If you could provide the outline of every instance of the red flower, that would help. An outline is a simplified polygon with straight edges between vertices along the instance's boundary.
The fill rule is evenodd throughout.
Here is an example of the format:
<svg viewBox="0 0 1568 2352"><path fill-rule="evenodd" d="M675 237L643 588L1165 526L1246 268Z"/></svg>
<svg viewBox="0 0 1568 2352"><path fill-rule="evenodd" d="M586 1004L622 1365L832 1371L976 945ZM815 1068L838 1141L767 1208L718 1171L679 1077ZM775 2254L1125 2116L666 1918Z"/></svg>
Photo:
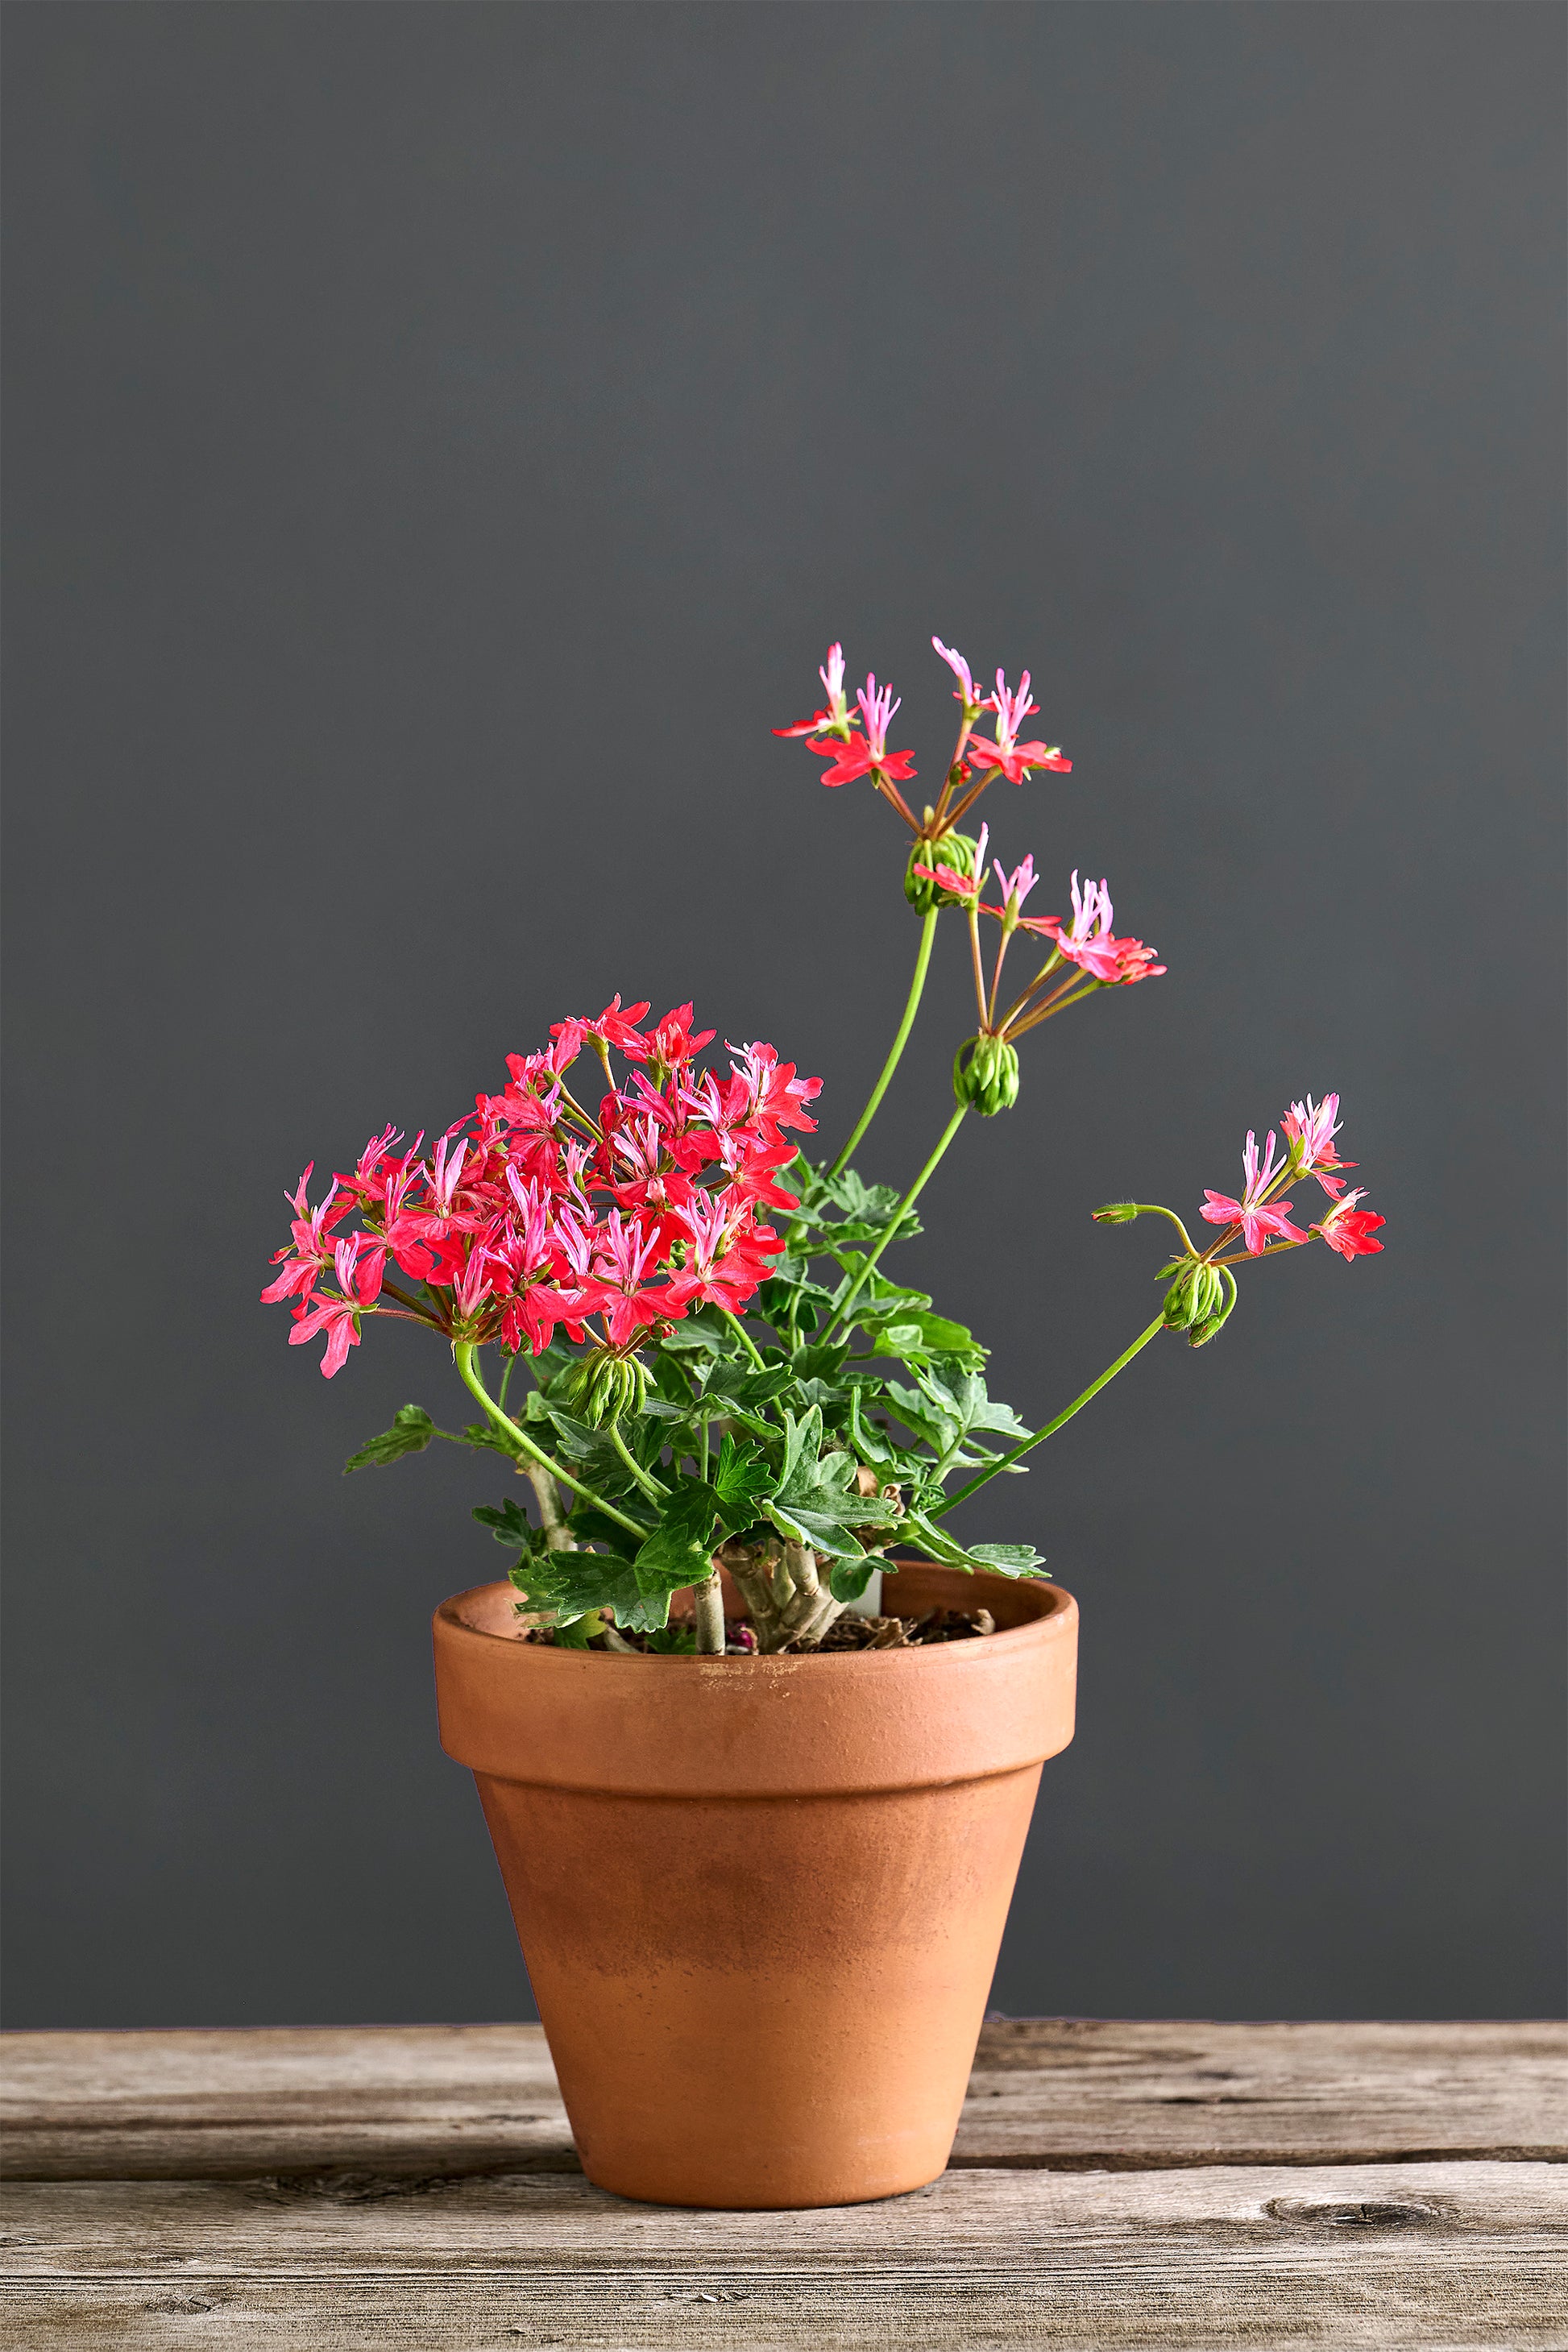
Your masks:
<svg viewBox="0 0 1568 2352"><path fill-rule="evenodd" d="M1387 1221L1377 1213L1358 1209L1354 1204L1367 1196L1363 1189L1356 1189L1334 1201L1320 1223L1311 1229L1348 1261L1360 1255L1380 1252L1385 1245L1370 1236Z"/></svg>
<svg viewBox="0 0 1568 2352"><path fill-rule="evenodd" d="M714 1030L691 1034L693 1005L689 1003L667 1013L646 1035L626 1045L623 1050L631 1057L660 1066L667 1071L685 1066L714 1038Z"/></svg>
<svg viewBox="0 0 1568 2352"><path fill-rule="evenodd" d="M901 701L894 697L890 686L879 690L873 673L856 698L866 729L865 738L851 733L846 741L813 742L808 747L831 762L821 778L824 784L836 787L869 772L900 782L915 776L912 751L888 753L886 747L887 730Z"/></svg>
<svg viewBox="0 0 1568 2352"><path fill-rule="evenodd" d="M994 742L973 737L966 747L965 758L974 768L996 770L1020 784L1026 773L1037 766L1068 772L1073 763L1061 756L1060 750L1039 740L1016 742L1017 731L1025 718L1039 708L1029 698L1030 674L1025 670L1016 694L1009 692L1003 670L996 672L996 692L987 698L987 706L996 712Z"/></svg>
<svg viewBox="0 0 1568 2352"><path fill-rule="evenodd" d="M319 1210L309 1209L305 1178L294 1197L293 1245L268 1297L295 1301L294 1342L326 1333L328 1375L340 1368L366 1313L422 1314L453 1337L541 1350L560 1326L579 1344L595 1317L611 1345L635 1347L640 1335L672 1324L704 1298L737 1307L753 1295L784 1244L759 1219L765 1204L793 1212L797 1202L775 1180L795 1155L785 1129L813 1130L806 1107L820 1089L761 1042L736 1049L723 1079L695 1061L714 1033L694 1031L691 1005L678 1007L645 1034L646 1003L622 1010L618 998L597 1019L558 1022L546 1054L508 1056L510 1083L440 1136L430 1157L391 1157L394 1129L372 1140L353 1178L339 1180ZM588 1036L615 1045L638 1064L590 1118L568 1098L560 1076ZM423 1301L390 1304L382 1292L387 1256L425 1286ZM331 1229L357 1207L363 1230L334 1237ZM339 1296L317 1286L334 1275Z"/></svg>

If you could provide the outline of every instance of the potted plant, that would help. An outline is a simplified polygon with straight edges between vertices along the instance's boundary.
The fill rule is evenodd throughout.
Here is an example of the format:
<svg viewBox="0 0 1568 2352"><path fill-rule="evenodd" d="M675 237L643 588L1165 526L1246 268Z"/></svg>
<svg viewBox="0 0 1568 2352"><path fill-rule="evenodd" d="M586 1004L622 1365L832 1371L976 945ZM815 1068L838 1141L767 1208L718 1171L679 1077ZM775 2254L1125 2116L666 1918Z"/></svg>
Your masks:
<svg viewBox="0 0 1568 2352"><path fill-rule="evenodd" d="M307 1169L266 1300L291 1304L291 1345L323 1338L329 1378L378 1315L427 1324L446 1342L478 1417L452 1431L410 1403L346 1465L386 1465L438 1440L468 1445L525 1482L474 1512L513 1555L508 1577L446 1601L434 1619L441 1738L476 1776L584 2169L601 2186L652 2201L724 2208L810 2206L882 2197L930 2181L946 2164L1043 1761L1071 1738L1078 1610L1028 1547L959 1541L948 1515L1059 1428L1163 1329L1206 1345L1236 1304L1236 1271L1320 1240L1346 1259L1382 1248L1336 1148L1338 1097L1294 1103L1261 1154L1248 1135L1242 1192L1205 1194L1202 1246L1172 1209L1125 1202L1095 1212L1107 1223L1157 1213L1175 1229L1160 1312L1083 1393L1037 1429L987 1393L983 1346L886 1264L959 1128L1015 1103L1020 1038L1096 993L1158 976L1153 950L1115 932L1106 884L1071 882L1071 916L1031 916L1032 858L1006 873L963 825L989 783L1070 764L1025 731L1030 680L982 692L962 656L932 640L955 678L961 724L938 800L914 814L911 753L887 749L894 696L870 677L850 703L837 645L822 670L825 704L795 728L831 787L865 778L910 830L904 891L921 922L914 977L893 1045L861 1118L831 1160L807 1156L817 1086L761 1043L715 1054L687 1004L649 1024L646 1003L562 1021L426 1150L385 1129L312 1207ZM953 1062L953 1101L925 1164L903 1188L865 1182L852 1164L906 1047L944 910L968 924L978 1018ZM1325 1200L1316 1223L1292 1223L1291 1188L1314 1179Z"/></svg>

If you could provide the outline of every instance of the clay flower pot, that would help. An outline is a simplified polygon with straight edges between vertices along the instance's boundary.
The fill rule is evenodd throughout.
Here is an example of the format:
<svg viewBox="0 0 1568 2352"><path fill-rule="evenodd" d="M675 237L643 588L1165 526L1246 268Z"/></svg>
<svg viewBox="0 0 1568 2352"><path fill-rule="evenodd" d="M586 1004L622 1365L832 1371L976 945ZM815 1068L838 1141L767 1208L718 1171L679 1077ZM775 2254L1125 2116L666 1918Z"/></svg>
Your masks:
<svg viewBox="0 0 1568 2352"><path fill-rule="evenodd" d="M861 2201L911 2190L941 2174L949 2156L1041 1771L1073 1736L1078 1611L1060 1588L911 1564L886 1579L884 1607L910 1615L935 1606L989 1608L1000 1630L984 1638L910 1649L810 1656L629 1658L520 1642L509 1584L483 1585L442 1604L433 1624L442 1745L474 1772L584 2172L601 2188L655 2203L721 2209L804 2208Z"/></svg>

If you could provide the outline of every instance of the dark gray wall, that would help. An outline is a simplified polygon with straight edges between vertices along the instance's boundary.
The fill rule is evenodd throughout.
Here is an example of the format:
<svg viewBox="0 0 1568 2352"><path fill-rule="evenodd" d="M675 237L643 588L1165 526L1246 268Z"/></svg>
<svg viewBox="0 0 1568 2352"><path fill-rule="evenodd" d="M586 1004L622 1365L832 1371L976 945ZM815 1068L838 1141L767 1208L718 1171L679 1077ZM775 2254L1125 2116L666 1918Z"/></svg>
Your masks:
<svg viewBox="0 0 1568 2352"><path fill-rule="evenodd" d="M1039 1540L1085 1609L1080 1737L1049 1770L994 1996L1010 2011L1462 2015L1553 2011L1560 2001L1557 969L1561 11L1544 6L16 6L9 14L11 2021L18 2025L509 2017L528 1997L471 1785L436 1747L425 1623L433 1601L502 1564L466 1511L495 1481L455 1454L342 1482L342 1458L407 1397L451 1411L452 1372L421 1334L384 1326L330 1387L256 1297L303 1160L340 1166L375 1126L442 1124L555 1017L624 993L679 1002L822 1073L826 1133L843 1133L883 1052L914 944L892 817L766 731L802 711L830 635L903 690L900 733L936 766L952 709L928 635L1034 675L1073 774L992 794L1002 850L1111 877L1120 913L1172 969L1034 1040L1017 1112L964 1132L907 1260L992 1341L995 1388L1043 1419L1148 1319L1158 1237L1088 1223L1107 1196L1195 1202L1295 1093L1337 1087L1389 1248L1353 1268L1318 1251L1253 1282L1218 1346L1161 1344L971 1525ZM966 990L958 934L943 939L927 1024L864 1162L906 1173L939 1125Z"/></svg>

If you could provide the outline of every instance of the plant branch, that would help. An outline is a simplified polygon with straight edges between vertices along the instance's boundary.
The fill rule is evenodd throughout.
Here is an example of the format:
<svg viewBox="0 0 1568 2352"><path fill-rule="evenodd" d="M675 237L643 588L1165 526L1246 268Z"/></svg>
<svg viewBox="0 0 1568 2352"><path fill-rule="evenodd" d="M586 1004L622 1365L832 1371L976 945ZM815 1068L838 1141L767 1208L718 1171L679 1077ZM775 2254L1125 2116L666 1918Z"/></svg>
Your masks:
<svg viewBox="0 0 1568 2352"><path fill-rule="evenodd" d="M733 1311L719 1303L719 1312L732 1328L741 1341L755 1369L761 1370L765 1369L762 1356L740 1318Z"/></svg>
<svg viewBox="0 0 1568 2352"><path fill-rule="evenodd" d="M909 1190L895 1209L879 1240L866 1258L847 1292L836 1307L821 1336L823 1344L831 1339L834 1330L845 1321L879 1260L900 1226L906 1212L916 1201L952 1140L966 1114L968 1104L960 1104L931 1155Z"/></svg>
<svg viewBox="0 0 1568 2352"><path fill-rule="evenodd" d="M621 1527L643 1538L648 1530L586 1486L541 1448L497 1405L485 1389L477 1370L475 1348L472 1342L459 1341L453 1345L454 1360L459 1374L489 1418L513 1442L520 1453L543 1467L550 1474Z"/></svg>
<svg viewBox="0 0 1568 2352"><path fill-rule="evenodd" d="M869 1127L902 1055L914 1022L926 981L939 910L933 907L924 917L913 978L897 1034L878 1080L858 1121L828 1171L829 1180L840 1174Z"/></svg>

